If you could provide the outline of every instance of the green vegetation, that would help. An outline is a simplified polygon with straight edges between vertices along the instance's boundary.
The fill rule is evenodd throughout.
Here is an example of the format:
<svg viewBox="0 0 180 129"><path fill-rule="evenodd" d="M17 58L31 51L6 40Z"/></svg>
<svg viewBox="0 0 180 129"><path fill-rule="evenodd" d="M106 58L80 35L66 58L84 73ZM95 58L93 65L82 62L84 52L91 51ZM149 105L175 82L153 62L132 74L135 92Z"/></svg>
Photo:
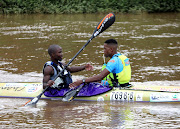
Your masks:
<svg viewBox="0 0 180 129"><path fill-rule="evenodd" d="M47 13L51 14L68 13L103 13L112 11L113 12L133 13L134 12L152 12L150 13L157 12L180 12L180 0L0 0L0 14L21 14L28 13L26 14L39 13Z"/></svg>

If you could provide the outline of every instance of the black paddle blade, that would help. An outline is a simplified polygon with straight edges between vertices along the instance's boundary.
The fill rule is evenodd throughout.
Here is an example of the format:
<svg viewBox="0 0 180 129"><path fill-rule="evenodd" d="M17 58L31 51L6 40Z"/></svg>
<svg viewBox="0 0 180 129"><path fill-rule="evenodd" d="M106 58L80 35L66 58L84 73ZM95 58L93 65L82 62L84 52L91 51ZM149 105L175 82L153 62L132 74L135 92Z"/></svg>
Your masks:
<svg viewBox="0 0 180 129"><path fill-rule="evenodd" d="M62 97L62 101L67 102L72 101L76 96L82 88L84 85L79 86L77 89L74 90L71 90L65 94L63 98Z"/></svg>
<svg viewBox="0 0 180 129"><path fill-rule="evenodd" d="M106 15L98 24L93 34L93 38L97 36L104 31L109 27L115 22L115 14L114 13L110 13Z"/></svg>

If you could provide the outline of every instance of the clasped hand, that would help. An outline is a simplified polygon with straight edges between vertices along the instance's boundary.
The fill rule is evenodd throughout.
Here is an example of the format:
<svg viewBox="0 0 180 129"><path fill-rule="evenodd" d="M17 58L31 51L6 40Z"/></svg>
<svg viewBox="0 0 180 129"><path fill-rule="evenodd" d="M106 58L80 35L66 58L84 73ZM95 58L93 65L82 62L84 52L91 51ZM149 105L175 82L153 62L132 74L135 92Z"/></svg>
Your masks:
<svg viewBox="0 0 180 129"><path fill-rule="evenodd" d="M89 71L93 70L93 66L89 64L86 64L85 66L85 70Z"/></svg>

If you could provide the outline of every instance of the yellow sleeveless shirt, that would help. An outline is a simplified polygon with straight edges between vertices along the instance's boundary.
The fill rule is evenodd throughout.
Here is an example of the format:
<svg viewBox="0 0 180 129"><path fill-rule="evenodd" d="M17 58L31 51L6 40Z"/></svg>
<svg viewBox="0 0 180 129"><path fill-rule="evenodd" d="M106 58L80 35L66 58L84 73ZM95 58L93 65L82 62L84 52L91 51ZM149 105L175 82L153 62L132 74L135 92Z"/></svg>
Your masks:
<svg viewBox="0 0 180 129"><path fill-rule="evenodd" d="M121 55L117 57L122 61L123 65L123 69L120 73L116 73L116 75L117 79L120 84L124 84L129 82L131 78L131 67L129 61L129 60L125 55ZM112 84L112 79L113 81L114 77L113 73L111 73L107 75L103 80L109 81L108 82L110 86L114 86ZM103 71L105 67L106 69L106 64L103 64L102 69Z"/></svg>

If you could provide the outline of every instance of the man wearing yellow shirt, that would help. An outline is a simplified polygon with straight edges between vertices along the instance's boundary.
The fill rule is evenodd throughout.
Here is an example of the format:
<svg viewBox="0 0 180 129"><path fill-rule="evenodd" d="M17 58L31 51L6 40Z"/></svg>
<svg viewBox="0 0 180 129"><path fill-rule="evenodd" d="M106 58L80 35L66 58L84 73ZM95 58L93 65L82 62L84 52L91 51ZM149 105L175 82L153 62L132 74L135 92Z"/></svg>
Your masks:
<svg viewBox="0 0 180 129"><path fill-rule="evenodd" d="M131 78L131 69L129 59L125 56L117 52L118 45L117 41L113 39L108 39L110 40L106 40L104 44L104 55L105 57L109 57L111 58L108 62L106 66L102 71L101 73L92 77L86 78L88 79L78 80L74 82L69 85L70 88L74 88L78 86L83 83L95 82L99 82L103 80L104 79L108 78L109 79L108 82L110 86L118 87L117 86L125 87L129 86L129 82Z"/></svg>

